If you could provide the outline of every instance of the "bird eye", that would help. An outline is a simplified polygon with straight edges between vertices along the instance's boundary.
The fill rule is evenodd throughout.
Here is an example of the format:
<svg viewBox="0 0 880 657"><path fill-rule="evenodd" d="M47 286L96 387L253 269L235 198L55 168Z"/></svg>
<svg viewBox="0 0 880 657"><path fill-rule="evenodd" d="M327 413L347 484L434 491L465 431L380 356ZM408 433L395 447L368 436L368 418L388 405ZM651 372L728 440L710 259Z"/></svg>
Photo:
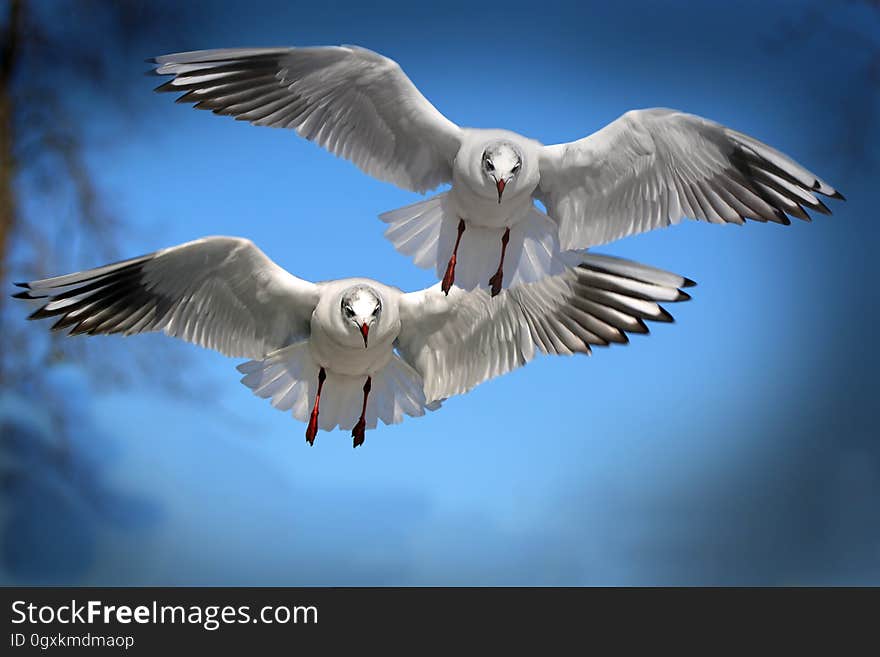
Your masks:
<svg viewBox="0 0 880 657"><path fill-rule="evenodd" d="M495 167L491 161L487 159L485 162L485 167L487 171L494 171Z"/></svg>
<svg viewBox="0 0 880 657"><path fill-rule="evenodd" d="M372 315L375 316L377 315L381 308L381 304L377 304L373 311Z"/></svg>
<svg viewBox="0 0 880 657"><path fill-rule="evenodd" d="M354 313L353 309L349 306L345 306L344 309L345 315L350 318L354 316L355 313Z"/></svg>
<svg viewBox="0 0 880 657"><path fill-rule="evenodd" d="M522 164L518 163L512 168L512 173L514 173L514 174L518 172Z"/></svg>

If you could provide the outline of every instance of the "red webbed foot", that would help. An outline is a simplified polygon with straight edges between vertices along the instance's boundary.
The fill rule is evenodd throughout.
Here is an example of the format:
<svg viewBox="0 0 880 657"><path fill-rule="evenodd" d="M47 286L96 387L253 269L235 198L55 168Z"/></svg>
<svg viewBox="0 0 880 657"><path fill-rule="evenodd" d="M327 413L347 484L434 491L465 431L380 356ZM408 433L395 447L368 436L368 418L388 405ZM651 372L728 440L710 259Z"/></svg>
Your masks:
<svg viewBox="0 0 880 657"><path fill-rule="evenodd" d="M317 413L313 412L310 418L305 436L306 436L306 440L309 445L313 447L317 432L318 428L317 425L317 421L318 417Z"/></svg>
<svg viewBox="0 0 880 657"><path fill-rule="evenodd" d="M455 254L453 254L450 259L444 276L441 283L441 289L447 296L454 282L456 258Z"/></svg>
<svg viewBox="0 0 880 657"><path fill-rule="evenodd" d="M503 276L503 272L499 267L499 270L489 279L489 283L492 297L497 296L500 292L502 288Z"/></svg>
<svg viewBox="0 0 880 657"><path fill-rule="evenodd" d="M369 395L371 388L371 377L368 376L364 385L363 390L364 395L363 400L362 412L358 421L352 430L353 446L355 448L364 443L365 437L365 429L366 427L365 416Z"/></svg>
<svg viewBox="0 0 880 657"><path fill-rule="evenodd" d="M506 250L509 241L510 231L509 226L505 231L502 237L502 247L500 260L498 268L495 274L489 279L489 283L492 297L497 296L500 292L502 288L503 278L503 269Z"/></svg>
<svg viewBox="0 0 880 657"><path fill-rule="evenodd" d="M313 446L318 429L318 418L319 414L320 398L324 382L326 378L325 370L322 366L319 371L318 380L318 387L316 395L314 407L311 413L306 433L306 440L310 446Z"/></svg>
<svg viewBox="0 0 880 657"><path fill-rule="evenodd" d="M353 438L353 447L355 448L364 443L365 437L365 432L366 424L364 418L360 418L360 419L352 430L351 434Z"/></svg>
<svg viewBox="0 0 880 657"><path fill-rule="evenodd" d="M464 220L460 218L457 230L457 236L453 251L449 261L443 278L441 284L441 289L447 296L454 282L455 276L455 268L457 260L457 253L461 239L466 227Z"/></svg>

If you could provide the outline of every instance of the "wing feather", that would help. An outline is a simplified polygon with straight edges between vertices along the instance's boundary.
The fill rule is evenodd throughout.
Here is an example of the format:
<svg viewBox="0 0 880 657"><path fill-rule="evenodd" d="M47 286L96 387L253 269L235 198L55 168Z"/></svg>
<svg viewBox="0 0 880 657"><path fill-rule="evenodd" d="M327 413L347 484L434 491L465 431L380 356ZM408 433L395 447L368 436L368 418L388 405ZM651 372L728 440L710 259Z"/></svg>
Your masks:
<svg viewBox="0 0 880 657"><path fill-rule="evenodd" d="M158 331L234 357L260 358L308 334L310 317L318 298L318 287L284 271L248 240L228 237L209 237L121 262L72 274L20 284L26 290L15 297L36 301L40 305L28 319L57 318L52 330L69 329L70 334L130 334Z"/></svg>
<svg viewBox="0 0 880 657"><path fill-rule="evenodd" d="M185 92L176 100L262 126L289 128L340 157L344 157L374 177L414 191L426 191L451 180L453 162L461 142L461 129L447 119L424 97L394 61L370 50L353 46L336 47L223 49L171 54L155 58L156 74L174 76L156 91Z"/></svg>
<svg viewBox="0 0 880 657"><path fill-rule="evenodd" d="M842 194L789 157L751 137L703 118L667 109L632 110L594 134L574 142L543 147L540 156L541 179L537 195L547 206L548 214L559 223L562 249L581 249L679 222L687 217L719 224L728 223L743 224L745 219L790 224L788 215L809 221L805 207L822 213L830 213L816 194L842 199Z"/></svg>
<svg viewBox="0 0 880 657"><path fill-rule="evenodd" d="M427 400L434 401L465 392L487 379L503 374L532 360L537 353L554 354L590 353L592 346L628 342L627 332L648 333L644 320L671 321L671 316L656 302L685 300L690 297L678 288L694 285L692 281L665 271L604 255L586 254L581 265L561 274L506 290L492 300L484 290L466 292L454 287L447 298L437 286L401 297L402 328L397 347L402 357L423 376Z"/></svg>

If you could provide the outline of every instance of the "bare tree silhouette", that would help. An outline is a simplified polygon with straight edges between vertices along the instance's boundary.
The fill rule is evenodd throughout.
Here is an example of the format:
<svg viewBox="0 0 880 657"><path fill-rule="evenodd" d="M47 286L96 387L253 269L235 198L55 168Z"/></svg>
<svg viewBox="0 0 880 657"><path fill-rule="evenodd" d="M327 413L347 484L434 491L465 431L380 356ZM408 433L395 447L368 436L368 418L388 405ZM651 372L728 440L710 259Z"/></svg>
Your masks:
<svg viewBox="0 0 880 657"><path fill-rule="evenodd" d="M132 124L138 105L135 99L145 92L142 78L131 75L131 62L139 63L169 38L168 24L180 29L186 5L130 0L10 0L0 18L0 224L0 282L7 291L12 280L25 280L116 258L120 229L125 223L114 212L111 196L102 190L88 159L90 149L109 149L124 140L124 130ZM160 376L166 363L138 352L137 346L121 348L44 334L21 320L27 309L9 302L7 293L0 295L0 328L7 346L0 354L0 388L41 391L42 370L56 362L73 362L96 374L94 382L116 384L132 373ZM85 245L88 261L78 257L75 244ZM106 118L99 133L94 130L96 114ZM167 346L165 356L175 353L175 346Z"/></svg>
<svg viewBox="0 0 880 657"><path fill-rule="evenodd" d="M26 304L9 302L14 280L27 280L116 259L119 236L125 221L115 213L111 195L103 190L89 157L95 152L110 153L137 116L138 98L148 90L142 77L132 75L132 65L146 71L145 57L168 47L173 35L166 26L183 29L188 5L174 2L123 0L8 0L0 5L0 291L0 333L4 338L0 356L0 513L0 574L52 582L67 581L89 566L97 526L131 527L156 516L148 501L136 499L108 484L100 452L106 439L91 432L81 410L90 400L72 385L52 379L58 364L73 364L94 386L118 384L134 378L160 378L164 387L179 383L168 374L182 354L171 344L145 349L133 342L76 340L25 323Z"/></svg>

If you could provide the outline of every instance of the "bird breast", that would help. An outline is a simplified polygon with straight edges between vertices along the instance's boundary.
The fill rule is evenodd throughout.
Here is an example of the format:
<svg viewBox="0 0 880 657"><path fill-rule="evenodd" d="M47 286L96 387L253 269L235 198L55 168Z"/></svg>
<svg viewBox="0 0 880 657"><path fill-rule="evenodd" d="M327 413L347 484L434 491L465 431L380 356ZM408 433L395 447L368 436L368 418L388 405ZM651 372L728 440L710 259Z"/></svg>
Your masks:
<svg viewBox="0 0 880 657"><path fill-rule="evenodd" d="M452 186L448 194L449 211L455 216L480 226L495 228L511 226L527 216L533 202L531 194L534 188L524 189L516 179L505 189L502 203L498 203L497 190L491 184L491 195L482 190L474 189L473 180L468 177L459 177L454 173Z"/></svg>
<svg viewBox="0 0 880 657"><path fill-rule="evenodd" d="M393 353L393 344L400 331L400 320L392 291L373 281L356 279L325 283L324 292L311 317L309 347L313 357L319 365L339 374L354 376L369 376L381 370L390 360ZM367 348L363 343L363 338L354 326L348 326L339 309L341 291L357 283L367 284L379 292L383 303L383 309L378 321L370 329Z"/></svg>
<svg viewBox="0 0 880 657"><path fill-rule="evenodd" d="M362 342L358 347L341 343L336 336L320 327L315 327L313 322L312 332L309 345L312 356L320 366L338 374L353 376L367 376L372 375L381 370L391 360L394 339L378 335L370 337L369 346L365 348Z"/></svg>

